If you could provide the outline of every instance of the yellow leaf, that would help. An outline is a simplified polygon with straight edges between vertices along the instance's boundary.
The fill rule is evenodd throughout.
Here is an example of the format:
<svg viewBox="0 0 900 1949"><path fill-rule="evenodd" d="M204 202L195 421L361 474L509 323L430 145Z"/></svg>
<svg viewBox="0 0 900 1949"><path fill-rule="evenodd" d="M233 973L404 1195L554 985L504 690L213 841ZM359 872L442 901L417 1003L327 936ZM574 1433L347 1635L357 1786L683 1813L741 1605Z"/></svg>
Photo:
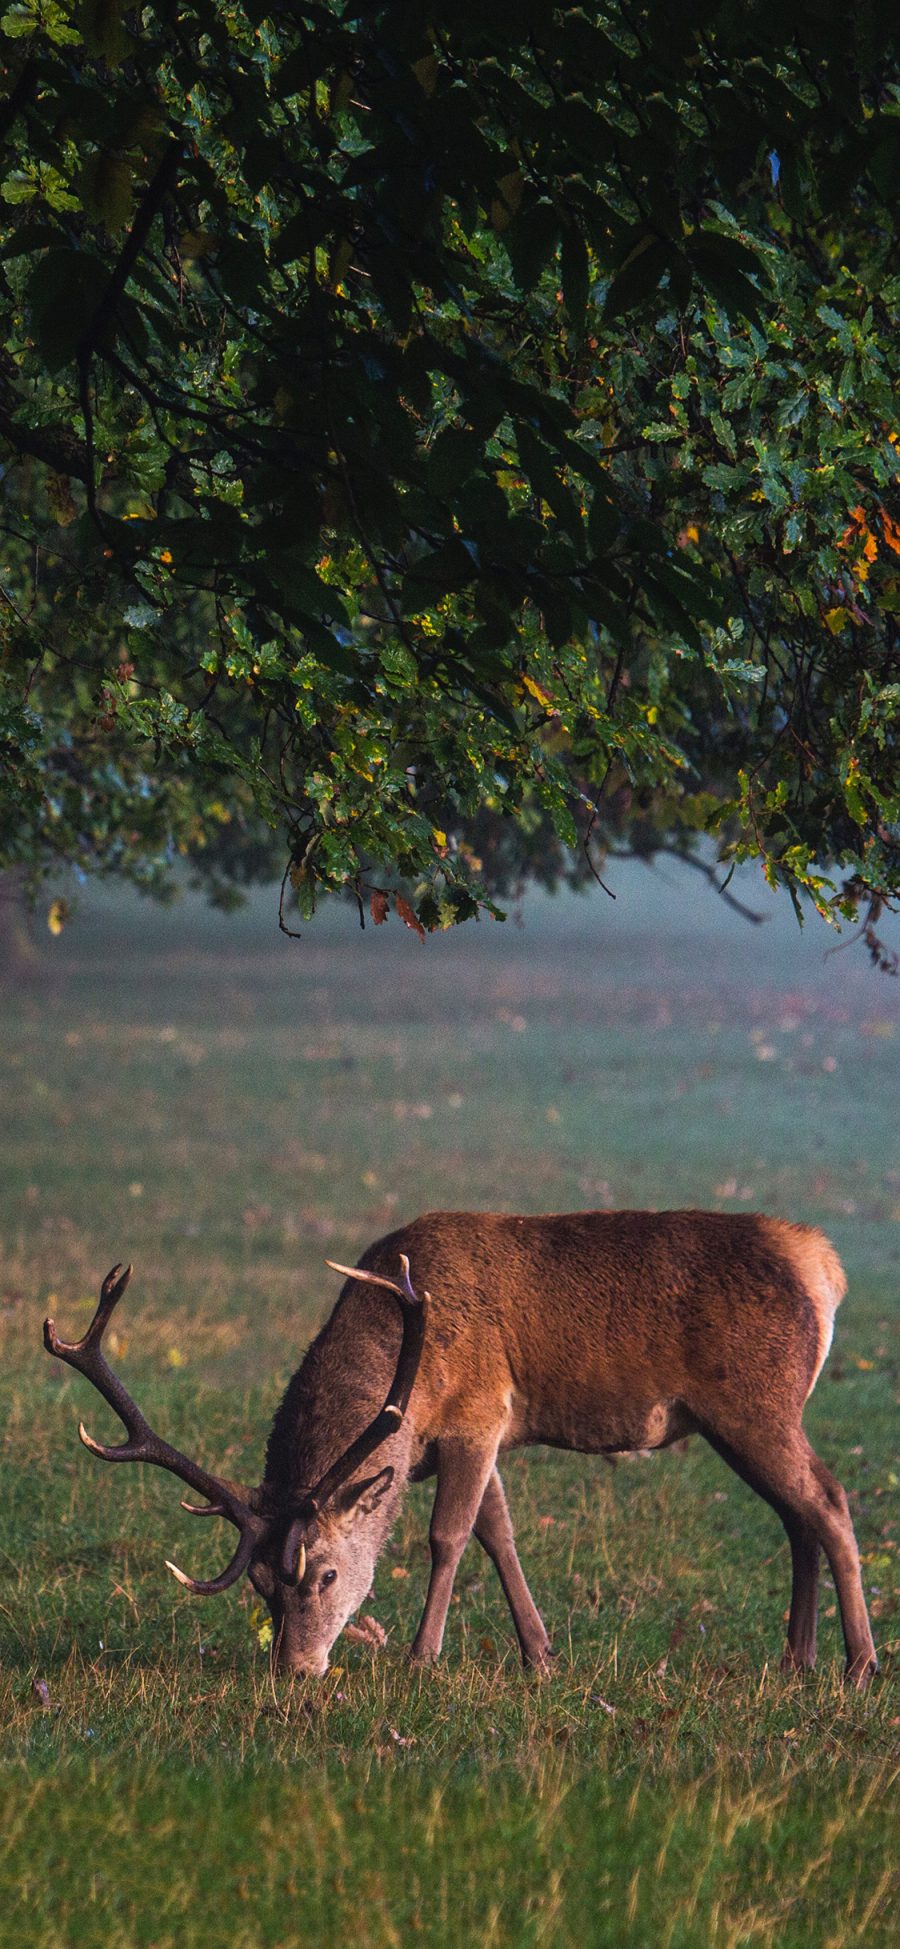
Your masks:
<svg viewBox="0 0 900 1949"><path fill-rule="evenodd" d="M181 1351L176 1347L170 1347L167 1352L166 1359L169 1366L176 1369L182 1367L185 1363L185 1358Z"/></svg>
<svg viewBox="0 0 900 1949"><path fill-rule="evenodd" d="M525 690L538 702L545 706L549 701L548 692L528 674L524 674L522 678L522 684Z"/></svg>
<svg viewBox="0 0 900 1949"><path fill-rule="evenodd" d="M331 259L329 268L331 285L336 292L340 292L342 281L350 267L353 257L353 245L349 239L341 238L336 243L331 255Z"/></svg>
<svg viewBox="0 0 900 1949"><path fill-rule="evenodd" d="M184 231L179 238L179 253L184 260L189 261L200 259L209 254L216 244L215 234L203 229L192 231Z"/></svg>
<svg viewBox="0 0 900 1949"><path fill-rule="evenodd" d="M524 178L521 169L517 167L497 180L498 197L493 198L490 207L490 218L493 229L500 234L505 230L520 207L524 189Z"/></svg>
<svg viewBox="0 0 900 1949"><path fill-rule="evenodd" d="M51 903L47 916L47 928L53 936L60 936L69 916L69 909L68 902L63 899L56 899Z"/></svg>
<svg viewBox="0 0 900 1949"><path fill-rule="evenodd" d="M70 482L66 476L50 470L47 476L45 493L48 505L58 524L62 526L68 526L77 518L78 510L72 494Z"/></svg>
<svg viewBox="0 0 900 1949"><path fill-rule="evenodd" d="M829 631L833 634L837 634L846 624L849 612L844 606L837 606L825 612L824 620Z"/></svg>
<svg viewBox="0 0 900 1949"><path fill-rule="evenodd" d="M412 64L412 71L426 97L431 97L435 90L438 73L438 58L435 52L431 52Z"/></svg>

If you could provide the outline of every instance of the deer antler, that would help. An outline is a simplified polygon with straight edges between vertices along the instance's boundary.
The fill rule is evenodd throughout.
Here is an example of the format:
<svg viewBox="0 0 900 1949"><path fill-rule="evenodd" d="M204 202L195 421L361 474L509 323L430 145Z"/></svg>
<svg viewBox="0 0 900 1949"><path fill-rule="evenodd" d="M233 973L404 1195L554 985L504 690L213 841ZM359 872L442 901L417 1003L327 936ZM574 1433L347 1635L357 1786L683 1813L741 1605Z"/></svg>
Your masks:
<svg viewBox="0 0 900 1949"><path fill-rule="evenodd" d="M408 1257L401 1253L402 1283L360 1268L351 1268L326 1260L327 1265L350 1279L377 1285L393 1293L400 1303L403 1331L396 1370L382 1408L370 1424L328 1469L304 1500L286 1534L281 1561L281 1578L290 1585L299 1582L305 1571L305 1533L330 1498L382 1442L398 1430L406 1412L419 1365L424 1340L428 1291L420 1300L411 1283Z"/></svg>
<svg viewBox="0 0 900 1949"><path fill-rule="evenodd" d="M182 1585L196 1594L215 1594L231 1586L246 1570L257 1548L270 1528L270 1521L251 1506L253 1493L207 1472L156 1434L107 1363L100 1344L107 1325L131 1278L132 1266L115 1265L104 1279L96 1312L81 1341L68 1344L59 1338L52 1318L43 1323L45 1349L83 1374L114 1410L125 1426L127 1441L110 1447L96 1442L80 1422L78 1436L91 1453L109 1462L142 1461L165 1468L207 1499L205 1506L181 1505L194 1514L223 1516L240 1531L240 1539L232 1560L218 1577L210 1580L193 1580L167 1559L167 1566Z"/></svg>

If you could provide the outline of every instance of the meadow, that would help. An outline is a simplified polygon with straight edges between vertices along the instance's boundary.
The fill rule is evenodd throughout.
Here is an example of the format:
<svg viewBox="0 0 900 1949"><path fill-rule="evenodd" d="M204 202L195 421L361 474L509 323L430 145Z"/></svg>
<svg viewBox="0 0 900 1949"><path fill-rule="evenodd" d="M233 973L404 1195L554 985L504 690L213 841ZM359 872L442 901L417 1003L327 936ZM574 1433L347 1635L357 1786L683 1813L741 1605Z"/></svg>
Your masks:
<svg viewBox="0 0 900 1949"><path fill-rule="evenodd" d="M900 1263L900 983L872 973L859 948L827 957L822 929L799 935L788 912L753 930L694 888L629 875L618 902L529 903L524 927L486 923L421 945L397 922L361 935L349 910L326 912L297 944L279 938L268 893L228 920L187 901L164 913L132 898L93 895L60 941L41 940L30 975L0 992L0 1943L72 1949L285 1949L321 1943L704 1949L893 1943L898 1927L896 1816L900 1719L900 1473L896 1437ZM80 1449L76 1423L114 1439L115 1419L82 1380L43 1353L40 1321L51 1311L66 1338L83 1332L108 1266L131 1258L136 1273L108 1343L125 1381L158 1430L228 1476L258 1480L268 1423L286 1382L338 1292L325 1256L347 1260L402 1219L436 1206L533 1211L618 1205L763 1209L823 1225L843 1256L850 1283L830 1359L805 1416L811 1439L849 1491L882 1671L866 1695L845 1691L834 1590L823 1576L818 1672L791 1680L778 1672L790 1586L788 1547L776 1519L703 1444L617 1465L536 1450L508 1457L503 1470L525 1572L561 1657L548 1681L525 1678L494 1571L472 1542L461 1563L442 1665L423 1674L404 1661L427 1584L429 1484L413 1490L378 1567L369 1609L388 1634L383 1648L339 1639L325 1681L272 1679L263 1612L249 1585L207 1603L180 1592L163 1566L169 1555L199 1575L222 1567L229 1537L182 1515L176 1483L154 1469L106 1468Z"/></svg>

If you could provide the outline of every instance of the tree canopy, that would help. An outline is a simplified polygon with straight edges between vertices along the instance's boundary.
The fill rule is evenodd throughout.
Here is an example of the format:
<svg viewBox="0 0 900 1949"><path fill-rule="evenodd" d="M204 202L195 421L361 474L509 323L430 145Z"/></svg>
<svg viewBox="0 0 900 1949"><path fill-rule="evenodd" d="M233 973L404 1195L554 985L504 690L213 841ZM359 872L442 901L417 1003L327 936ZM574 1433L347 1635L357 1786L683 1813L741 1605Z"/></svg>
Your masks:
<svg viewBox="0 0 900 1949"><path fill-rule="evenodd" d="M550 885L598 871L609 848L759 859L769 880L847 917L900 893L900 542L896 203L900 179L900 85L883 1L683 0L683 5L375 4L200 0L130 9L112 0L15 0L0 19L6 76L0 204L2 551L0 574L0 862L39 882L61 867L120 873L161 892L181 860L223 901L245 880L283 872L282 924L310 915L321 892L350 888L379 921L391 904L420 932L470 917L532 874Z"/></svg>

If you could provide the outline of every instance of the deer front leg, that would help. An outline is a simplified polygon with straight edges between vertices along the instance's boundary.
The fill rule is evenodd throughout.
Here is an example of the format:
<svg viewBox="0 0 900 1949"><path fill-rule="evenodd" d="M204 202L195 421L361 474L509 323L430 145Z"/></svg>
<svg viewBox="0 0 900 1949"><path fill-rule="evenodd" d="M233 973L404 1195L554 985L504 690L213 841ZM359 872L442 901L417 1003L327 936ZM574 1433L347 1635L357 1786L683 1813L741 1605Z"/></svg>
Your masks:
<svg viewBox="0 0 900 1949"><path fill-rule="evenodd" d="M487 1451L457 1439L439 1443L437 1454L437 1487L430 1524L431 1574L423 1615L410 1651L411 1659L432 1663L439 1657L457 1565L473 1528L494 1467L496 1446Z"/></svg>
<svg viewBox="0 0 900 1949"><path fill-rule="evenodd" d="M524 1664L544 1673L550 1669L553 1652L542 1620L532 1598L518 1559L512 1526L502 1482L495 1467L488 1481L474 1524L474 1533L495 1566L513 1618Z"/></svg>

